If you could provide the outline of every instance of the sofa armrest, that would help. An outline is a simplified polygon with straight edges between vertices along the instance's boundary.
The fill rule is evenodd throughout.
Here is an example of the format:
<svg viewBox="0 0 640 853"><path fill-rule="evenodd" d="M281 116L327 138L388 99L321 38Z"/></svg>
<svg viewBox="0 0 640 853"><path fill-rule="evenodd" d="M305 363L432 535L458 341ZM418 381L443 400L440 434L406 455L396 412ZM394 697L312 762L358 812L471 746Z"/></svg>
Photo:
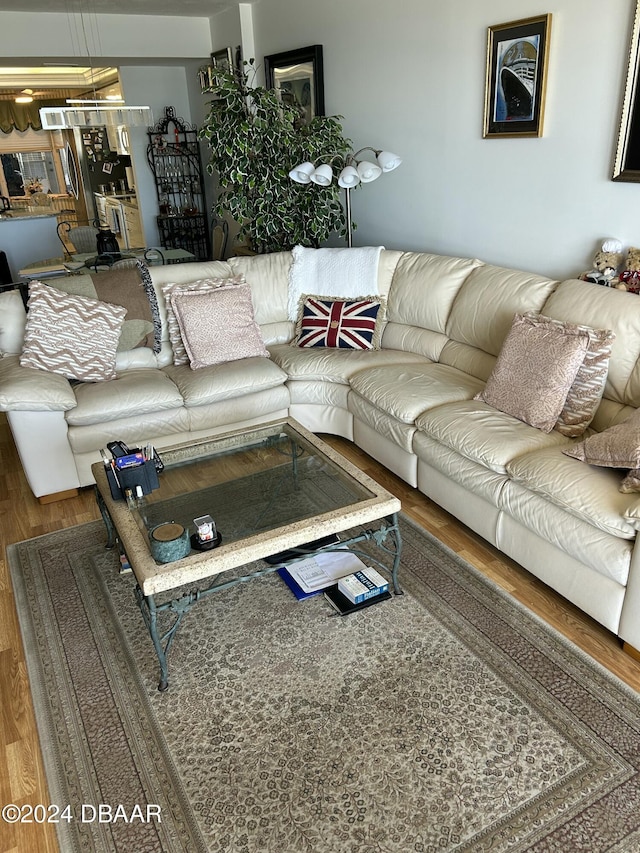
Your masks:
<svg viewBox="0 0 640 853"><path fill-rule="evenodd" d="M67 411L76 407L76 399L68 379L58 374L32 368L19 366L19 355L8 355L0 359L0 411Z"/></svg>

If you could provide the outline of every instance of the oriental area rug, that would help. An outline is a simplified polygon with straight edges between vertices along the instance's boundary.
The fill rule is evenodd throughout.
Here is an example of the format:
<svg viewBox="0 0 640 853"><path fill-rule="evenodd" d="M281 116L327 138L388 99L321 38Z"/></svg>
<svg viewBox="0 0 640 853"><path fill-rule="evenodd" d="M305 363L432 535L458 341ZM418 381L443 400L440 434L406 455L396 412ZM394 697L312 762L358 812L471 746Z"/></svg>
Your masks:
<svg viewBox="0 0 640 853"><path fill-rule="evenodd" d="M170 652L170 690L159 694L157 660L134 598L134 577L118 574L118 554L105 550L102 523L95 522L10 546L8 550L52 804L69 806L73 818L57 826L62 852L113 851L120 853L424 853L450 851L640 851L640 698L425 532L403 518L403 548L400 581L406 593L347 616L338 616L322 595L298 602L276 573L204 598L184 619Z"/></svg>

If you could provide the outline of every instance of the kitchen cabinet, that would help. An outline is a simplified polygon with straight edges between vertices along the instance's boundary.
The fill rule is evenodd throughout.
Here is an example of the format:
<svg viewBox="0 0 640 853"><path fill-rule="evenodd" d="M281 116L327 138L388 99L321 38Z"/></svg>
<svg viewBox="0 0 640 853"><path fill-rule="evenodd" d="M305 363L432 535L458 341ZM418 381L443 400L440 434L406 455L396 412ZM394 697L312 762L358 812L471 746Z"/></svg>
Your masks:
<svg viewBox="0 0 640 853"><path fill-rule="evenodd" d="M130 202L122 202L123 220L127 248L137 248L144 247L145 243L140 218L138 207Z"/></svg>
<svg viewBox="0 0 640 853"><path fill-rule="evenodd" d="M107 126L106 130L108 139L109 148L111 152L115 152L120 155L130 155L129 131L126 125L118 125L116 126Z"/></svg>
<svg viewBox="0 0 640 853"><path fill-rule="evenodd" d="M210 259L210 238L205 207L203 172L197 131L196 127L175 116L174 107L165 107L165 116L148 133L147 159L154 176L159 207L157 221L161 244L169 248L184 249L192 253L200 260Z"/></svg>
<svg viewBox="0 0 640 853"><path fill-rule="evenodd" d="M131 194L107 196L100 193L94 193L99 222L107 226L115 235L121 249L139 248L145 245L143 233L136 196Z"/></svg>
<svg viewBox="0 0 640 853"><path fill-rule="evenodd" d="M103 225L110 225L107 216L107 206L106 197L102 194L98 193L94 193L94 198L98 222Z"/></svg>

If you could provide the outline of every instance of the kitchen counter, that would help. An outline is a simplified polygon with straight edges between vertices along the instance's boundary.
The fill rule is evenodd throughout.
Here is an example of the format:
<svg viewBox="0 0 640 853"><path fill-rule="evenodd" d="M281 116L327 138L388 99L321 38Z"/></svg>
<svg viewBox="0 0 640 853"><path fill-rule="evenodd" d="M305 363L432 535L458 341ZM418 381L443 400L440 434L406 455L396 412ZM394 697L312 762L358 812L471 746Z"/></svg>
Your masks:
<svg viewBox="0 0 640 853"><path fill-rule="evenodd" d="M0 213L0 221L21 219L52 218L57 218L57 212L50 210L43 210L44 207L36 206L26 208L5 210Z"/></svg>
<svg viewBox="0 0 640 853"><path fill-rule="evenodd" d="M116 202L129 203L137 205L137 194L129 192L120 194L111 194L99 193L95 192L93 196L104 198L107 202L112 199Z"/></svg>

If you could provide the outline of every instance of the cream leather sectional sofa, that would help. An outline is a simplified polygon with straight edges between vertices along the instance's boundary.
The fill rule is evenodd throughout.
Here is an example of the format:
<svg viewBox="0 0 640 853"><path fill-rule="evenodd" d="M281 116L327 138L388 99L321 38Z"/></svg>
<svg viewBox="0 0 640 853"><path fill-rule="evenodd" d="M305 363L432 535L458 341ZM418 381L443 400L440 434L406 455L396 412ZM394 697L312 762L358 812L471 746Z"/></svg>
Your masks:
<svg viewBox="0 0 640 853"><path fill-rule="evenodd" d="M150 269L166 327L162 284L242 273L251 285L255 314L272 358L251 358L199 370L173 365L166 329L161 353L146 348L118 354L118 379L100 383L72 385L62 376L19 366L21 311L5 311L0 322L0 409L6 412L30 485L37 497L91 484L91 466L108 440L153 441L157 447L290 415L315 432L336 434L351 440L631 645L640 649L640 551L634 550L640 518L640 494L622 494L619 490L624 471L587 465L560 452L573 442L555 430L547 434L474 398L488 379L516 312L538 312L555 319L612 330L616 333L605 392L589 432L623 422L640 404L640 297L576 280L558 282L539 275L492 266L476 260L386 250L380 255L378 291L388 297L387 320L380 351L292 348L294 325L288 318L287 303L290 252Z"/></svg>

